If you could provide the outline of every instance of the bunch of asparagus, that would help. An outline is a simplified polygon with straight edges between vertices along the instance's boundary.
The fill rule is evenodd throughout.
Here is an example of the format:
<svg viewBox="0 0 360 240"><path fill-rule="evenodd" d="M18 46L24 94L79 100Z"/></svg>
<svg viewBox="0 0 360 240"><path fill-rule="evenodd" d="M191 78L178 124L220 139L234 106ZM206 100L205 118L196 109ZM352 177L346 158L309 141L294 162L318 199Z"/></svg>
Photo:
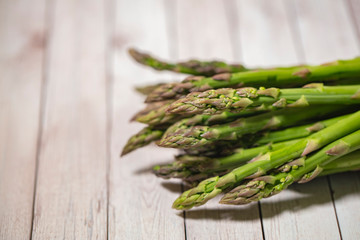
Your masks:
<svg viewBox="0 0 360 240"><path fill-rule="evenodd" d="M129 53L137 62L155 69L192 74L181 82L167 83L137 88L138 91L146 95L147 107L135 115L132 120L147 124L145 128L130 138L123 150L124 155L153 142L162 147L179 148L181 152L172 163L154 166L153 170L156 175L165 179L178 178L192 187L175 200L173 207L180 210L202 205L219 194L225 193L219 203L226 204L245 204L275 195L295 182L302 183L308 182L318 176L360 169L360 58L349 60L340 60L316 66L308 65L267 69L250 69L238 64L229 64L218 61L205 61L193 60L176 63L166 62L131 48Z"/></svg>

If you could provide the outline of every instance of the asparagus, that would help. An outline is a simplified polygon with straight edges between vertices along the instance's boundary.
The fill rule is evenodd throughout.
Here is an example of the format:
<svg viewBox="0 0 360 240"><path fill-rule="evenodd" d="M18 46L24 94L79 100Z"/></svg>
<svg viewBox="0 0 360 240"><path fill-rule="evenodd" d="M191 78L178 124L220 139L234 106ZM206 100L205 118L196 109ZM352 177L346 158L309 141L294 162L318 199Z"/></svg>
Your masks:
<svg viewBox="0 0 360 240"><path fill-rule="evenodd" d="M174 114L168 114L167 115L166 110L170 105L173 101L162 101L164 102L159 102L148 104L145 109L142 110L135 115L132 119L134 122L134 120L138 122L147 124L152 126L163 125L167 125L174 123L179 120L183 118L184 117Z"/></svg>
<svg viewBox="0 0 360 240"><path fill-rule="evenodd" d="M306 137L312 134L313 133L321 130L336 123L341 120L346 118L347 117L351 115L349 113L348 115L344 115L337 117L332 118L305 125L297 126L281 130L265 132L258 138L255 140L254 145L261 145L273 142L273 143L291 140Z"/></svg>
<svg viewBox="0 0 360 240"><path fill-rule="evenodd" d="M293 144L299 141L301 141L298 139L292 140L274 144L268 144L263 146L252 148L247 149L239 148L241 149L236 149L234 154L228 156L217 158L212 158L208 157L198 156L181 155L176 157L176 161L170 164L158 165L153 168L154 173L158 176L166 179L171 178L186 178L192 175L200 173L204 175L210 174L216 172L222 172L230 170L259 155L265 153L270 150L277 150L282 148Z"/></svg>
<svg viewBox="0 0 360 240"><path fill-rule="evenodd" d="M147 85L135 87L135 90L140 93L146 96L148 95L157 88L162 85L166 83L157 83L159 84Z"/></svg>
<svg viewBox="0 0 360 240"><path fill-rule="evenodd" d="M212 89L231 87L241 87L245 86L258 87L288 87L301 86L307 83L314 82L323 82L340 81L360 77L360 58L356 58L351 60L342 60L316 66L304 66L292 68L268 69L263 69L252 71L233 73L223 73L210 77L191 76L179 83L171 83L162 85L149 94L145 102L160 101L166 99L174 99L179 98L191 92L200 92Z"/></svg>
<svg viewBox="0 0 360 240"><path fill-rule="evenodd" d="M179 122L169 127L157 145L164 147L187 148L192 148L207 145L220 140L236 140L247 134L255 133L264 130L273 129L290 126L304 121L323 116L339 110L344 106L335 106L326 105L328 106L314 107L308 107L306 112L298 109L283 109L276 111L253 116L246 118L240 118L230 123L211 126L194 126L190 127Z"/></svg>
<svg viewBox="0 0 360 240"><path fill-rule="evenodd" d="M243 66L239 64L228 64L224 62L218 61L208 61L190 60L185 62L173 63L166 62L159 59L150 55L131 48L128 53L139 63L153 68L157 70L165 70L182 73L194 75L210 76L221 73L230 73L246 71L247 69Z"/></svg>
<svg viewBox="0 0 360 240"><path fill-rule="evenodd" d="M185 118L189 118L193 116L193 114L181 114L183 115L167 113L166 110L170 105L172 101L165 101L163 102L159 102L148 104L145 109L144 109L139 112L134 116L133 115L132 121L135 121L153 126L168 126L180 120ZM212 119L220 118L221 120L225 116L231 117L233 119L244 116L248 116L260 113L269 110L269 107L265 105L261 106L256 109L251 109L236 113L226 113L222 115L220 114L216 115L211 118Z"/></svg>
<svg viewBox="0 0 360 240"><path fill-rule="evenodd" d="M189 209L193 207L202 205L228 188L232 188L240 183L244 178L252 178L260 176L266 173L272 169L276 168L290 161L307 155L334 141L354 132L360 129L360 111L359 111L343 119L332 125L315 133L295 144L275 151L271 151L259 157L252 159L252 161L235 169L222 177L217 176L212 178L207 179L201 182L196 187L184 192L173 204L173 208L180 209ZM333 149L334 151L342 145L338 145L338 147ZM356 138L360 139L358 134Z"/></svg>
<svg viewBox="0 0 360 240"><path fill-rule="evenodd" d="M192 179L202 180L215 175L219 172L226 173L225 170L229 171L256 156L270 150L276 150L293 143L301 138L307 137L313 133L325 128L345 118L350 115L346 115L338 117L306 125L270 132L266 132L265 135L256 140L253 145L257 145L261 144L262 146L258 147L254 147L246 149L242 148L233 149L231 155L220 157L207 157L203 154L199 156L197 155L190 155L186 154L177 156L175 162L171 164L159 165L154 167L154 173L158 176L166 179L171 178L182 178L185 182L193 184ZM218 145L216 153L219 153L219 147Z"/></svg>
<svg viewBox="0 0 360 240"><path fill-rule="evenodd" d="M252 147L267 144L273 142L273 143L291 140L305 137L328 126L329 126L346 117L348 115L343 115L345 116L341 116L318 122L305 125L288 128L282 130L261 132L261 134L251 135L252 136L246 135L243 138L246 140L240 141L239 140L233 141L216 141L209 145L195 148L183 149L187 153L180 158L184 159L188 158L194 159L198 156L200 160L204 156L216 157L229 155L234 153L238 147Z"/></svg>
<svg viewBox="0 0 360 240"><path fill-rule="evenodd" d="M271 132L267 132L255 141L253 145L261 145L263 146L245 149L243 148L239 148L231 150L232 154L227 156L219 157L207 157L203 154L199 156L199 152L196 156L185 154L176 157L177 161L171 164L167 164L155 166L153 170L154 170L155 175L166 179L171 178L182 178L185 182L193 184L193 178L197 181L213 176L219 172L226 173L225 170L231 170L234 168L256 156L270 150L276 150L293 143L301 138L307 137L313 133L325 128L350 115L345 115L314 123ZM215 153L219 154L219 146L216 144Z"/></svg>
<svg viewBox="0 0 360 240"><path fill-rule="evenodd" d="M331 174L340 173L350 171L359 171L360 169L360 151L358 150L353 152L339 158L327 164L323 167L323 171L320 174L320 176L330 175Z"/></svg>
<svg viewBox="0 0 360 240"><path fill-rule="evenodd" d="M162 136L164 132L164 130L158 129L154 129L151 127L146 127L143 129L138 133L132 136L128 141L124 147L122 151L121 156L123 156L137 149L147 145L154 141L159 140Z"/></svg>
<svg viewBox="0 0 360 240"><path fill-rule="evenodd" d="M160 108L164 108L162 104L159 108L150 108L149 106L149 111L144 110L136 115L135 117L138 121L147 122L150 126L146 127L136 134L131 137L126 144L123 149L121 156L123 156L137 149L147 145L154 141L161 139L166 129L170 123L176 121L178 118L172 118L163 114ZM240 113L233 113L223 112L222 114L214 115L198 115L188 118L182 120L181 123L189 127L198 124L206 125L210 125L218 123L225 123L233 120L239 117L244 116L252 113L250 112L245 112ZM218 150L219 146L215 146L212 148L207 147L202 151ZM150 125L154 123L155 126Z"/></svg>
<svg viewBox="0 0 360 240"><path fill-rule="evenodd" d="M231 171L235 167L239 165L229 166L229 169L217 169L215 168L211 170L198 172L187 168L183 168L182 170L175 170L169 174L159 173L158 172L163 170L158 170L163 166L155 166L154 169L155 174L165 179L174 178L179 178L186 184L190 186L195 187L199 182L211 177L224 175ZM319 175L322 176L350 171L360 171L360 151L357 151L353 154L351 153L341 157L328 164L323 167L323 171ZM300 161L294 161L286 165L286 167L297 167L296 162L302 162Z"/></svg>
<svg viewBox="0 0 360 240"><path fill-rule="evenodd" d="M226 111L238 112L247 109L252 109L265 104L272 104L275 108L294 107L301 107L318 104L360 104L360 85L340 86L325 86L321 83L317 84L307 84L302 88L285 89L273 88L261 88L257 89L250 87L235 89L227 88L190 93L189 95L174 102L169 105L166 112L178 114L217 114Z"/></svg>
<svg viewBox="0 0 360 240"><path fill-rule="evenodd" d="M269 197L278 193L293 183L297 181L301 183L307 182L313 179L321 173L326 166L326 164L340 157L356 150L360 149L360 130L357 131L342 138L325 147L313 155L306 159L297 160L297 163L292 164L291 168L288 168L289 172L285 172L274 175L270 175L256 178L245 184L239 186L224 195L225 196L219 202L225 204L244 204L259 200L263 198ZM360 157L359 152L355 152L349 157L352 159ZM344 167L342 170L346 169L348 167ZM330 169L334 166L331 164ZM340 162L339 165L344 164Z"/></svg>

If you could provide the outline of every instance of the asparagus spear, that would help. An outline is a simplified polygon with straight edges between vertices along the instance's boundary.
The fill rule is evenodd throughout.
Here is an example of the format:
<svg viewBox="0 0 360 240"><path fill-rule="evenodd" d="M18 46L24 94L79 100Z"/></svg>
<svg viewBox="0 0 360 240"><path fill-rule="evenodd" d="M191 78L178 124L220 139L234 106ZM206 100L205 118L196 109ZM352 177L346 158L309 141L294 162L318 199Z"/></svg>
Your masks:
<svg viewBox="0 0 360 240"><path fill-rule="evenodd" d="M300 107L318 104L360 104L360 85L340 86L325 86L321 83L317 84L310 84L306 85L302 88L283 89L275 88L263 88L257 89L250 87L236 89L226 88L191 93L185 97L171 103L166 112L178 114L217 114L226 111L238 112L247 109L252 109L264 104L272 104L275 108L292 107Z"/></svg>
<svg viewBox="0 0 360 240"><path fill-rule="evenodd" d="M146 96L148 95L157 88L166 83L156 83L158 84L148 85L147 85L135 87L135 90L140 93Z"/></svg>
<svg viewBox="0 0 360 240"><path fill-rule="evenodd" d="M171 178L179 178L185 183L190 186L194 187L202 181L208 178L224 175L231 171L235 167L239 167L234 165L225 170L226 169L218 169L220 170L215 169L208 171L197 172L199 171L193 171L185 167L181 172L180 170L172 172L167 175L163 175L159 176L166 179ZM360 170L360 151L356 151L356 152L348 154L337 159L330 163L325 165L322 172L319 174L322 176L350 171L356 171ZM286 165L286 167L296 168L303 160L302 158L301 161L293 161ZM154 172L160 171L155 167Z"/></svg>
<svg viewBox="0 0 360 240"><path fill-rule="evenodd" d="M224 195L220 202L224 204L244 204L259 200L263 198L269 197L278 193L293 183L297 181L301 183L307 182L319 175L328 163L340 157L356 150L360 149L360 130L358 130L330 144L306 159L301 161L297 160L297 163L292 165L289 172L285 172L274 175L270 175L256 178L245 184L239 186ZM359 152L355 152L349 157L353 159L360 157Z"/></svg>
<svg viewBox="0 0 360 240"><path fill-rule="evenodd" d="M231 188L239 184L244 178L252 178L260 176L275 168L276 168L294 159L305 156L319 149L328 144L354 132L360 129L360 111L359 111L343 119L332 125L315 133L295 144L275 151L271 151L261 156L254 159L250 162L242 166L235 169L229 173L221 177L218 176L204 180L196 187L184 192L173 204L173 208L180 209L189 209L195 206L199 206L204 204L209 200L222 192L226 189ZM331 151L334 151L342 145L336 145L338 146ZM360 139L358 135L356 135L358 139Z"/></svg>
<svg viewBox="0 0 360 240"><path fill-rule="evenodd" d="M159 59L146 53L141 52L130 47L129 54L139 63L151 67L157 70L165 70L182 73L194 75L210 76L221 73L225 73L232 72L230 73L246 71L247 69L243 66L239 64L228 64L224 62L218 61L208 61L190 60L185 62L173 63L166 62Z"/></svg>
<svg viewBox="0 0 360 240"><path fill-rule="evenodd" d="M251 135L245 135L243 141L235 140L237 141L217 141L213 142L213 144L195 148L184 149L186 154L182 155L181 159L185 159L187 158L194 159L198 157L202 160L202 156L214 157L215 156L217 157L230 155L236 153L236 148L241 147L252 147L267 144L272 142L273 143L291 140L305 137L328 126L335 123L341 119L345 118L348 115L344 115L310 124L288 128L282 130L261 132L261 134Z"/></svg>
<svg viewBox="0 0 360 240"><path fill-rule="evenodd" d="M148 104L145 109L142 110L135 115L132 119L138 122L147 124L153 126L166 124L167 125L174 123L179 120L183 118L184 117L174 114L168 114L167 115L166 110L170 105L173 101L162 101L164 102L159 102ZM186 115L189 116L191 115Z"/></svg>
<svg viewBox="0 0 360 240"><path fill-rule="evenodd" d="M294 140L286 141L281 143L269 144L258 147L246 149L236 149L234 154L227 156L218 158L214 158L199 156L179 155L181 156L176 157L176 161L170 164L158 165L153 168L154 173L158 176L166 179L171 178L186 178L190 176L195 174L202 173L210 174L214 172L223 172L239 166L245 162L250 160L258 155L263 154L270 150L277 150L282 148L293 144L301 140L299 138Z"/></svg>
<svg viewBox="0 0 360 240"><path fill-rule="evenodd" d="M166 99L174 99L179 98L191 92L200 92L212 89L231 87L240 87L244 86L259 87L288 87L301 86L307 83L314 82L324 82L339 81L352 78L358 78L360 75L360 58L356 58L351 60L340 60L325 64L316 66L306 66L291 68L267 69L234 73L224 73L209 77L191 76L179 83L164 84L156 89L147 97L146 102L160 101Z"/></svg>
<svg viewBox="0 0 360 240"><path fill-rule="evenodd" d="M146 108L137 113L132 119L138 122L146 124L153 126L164 125L169 125L174 123L184 118L189 118L195 114L175 114L169 113L165 110L171 105L172 101L164 101L162 102L158 102L147 104ZM254 109L244 110L244 111L232 114L227 114L230 115L236 117L253 115L262 112L270 110L272 107L264 104Z"/></svg>
<svg viewBox="0 0 360 240"><path fill-rule="evenodd" d="M295 108L293 109L283 109L246 118L241 118L229 123L220 125L208 126L197 126L189 127L181 122L180 122L169 127L157 145L165 147L185 148L192 148L207 145L219 140L236 140L240 138L244 135L258 132L262 130L275 129L281 127L287 127L314 118L323 116L339 110L344 106L335 106L326 105L328 106L314 107L308 107L306 111L303 111Z"/></svg>
<svg viewBox="0 0 360 240"><path fill-rule="evenodd" d="M121 156L123 156L137 149L147 145L154 141L159 140L163 134L165 130L157 129L155 129L151 127L145 127L145 128L141 130L141 131L130 138L124 147L122 151Z"/></svg>
<svg viewBox="0 0 360 240"><path fill-rule="evenodd" d="M154 141L161 139L166 129L172 122L177 120L177 117L172 118L169 116L165 116L160 109L164 106L162 104L159 108L155 108L147 112L144 109L142 113L137 114L138 118L139 118L150 125L131 137L126 144L123 149L121 156L123 156L137 149L147 145ZM222 114L214 115L197 115L190 118L183 119L181 123L189 127L195 125L199 124L204 125L210 125L218 123L224 123L229 122L239 117L244 116L252 113L244 111L240 113L233 113L223 112ZM208 147L203 151L208 151L212 149ZM218 149L219 146L214 146L213 149ZM151 126L151 124L155 124L155 126ZM144 120L147 119L147 121Z"/></svg>
<svg viewBox="0 0 360 240"><path fill-rule="evenodd" d="M165 178L181 178L190 185L193 185L195 181L203 180L210 177L215 176L220 172L224 174L236 167L240 166L243 163L261 154L271 150L273 151L294 143L294 141L299 141L300 138L306 137L313 133L325 128L350 115L345 115L307 125L300 126L272 132L268 132L263 136L256 140L255 145L259 143L263 145L259 147L254 147L246 149L242 148L233 149L233 154L221 157L208 157L201 155L180 155L176 157L176 161L171 164L160 165L154 167L154 172L157 176ZM219 151L219 145L216 150Z"/></svg>
<svg viewBox="0 0 360 240"><path fill-rule="evenodd" d="M327 164L323 167L323 171L320 174L320 176L330 175L331 174L340 173L350 171L359 171L360 169L360 151L358 150L353 152L339 158Z"/></svg>
<svg viewBox="0 0 360 240"><path fill-rule="evenodd" d="M306 137L312 134L313 133L321 130L336 123L341 120L346 118L347 117L351 115L349 114L345 115L344 115L337 117L331 118L326 120L318 121L317 122L305 125L297 126L281 130L264 132L260 137L255 140L254 145L261 145L266 144L271 142L275 143L278 142L287 141L292 139L296 139Z"/></svg>

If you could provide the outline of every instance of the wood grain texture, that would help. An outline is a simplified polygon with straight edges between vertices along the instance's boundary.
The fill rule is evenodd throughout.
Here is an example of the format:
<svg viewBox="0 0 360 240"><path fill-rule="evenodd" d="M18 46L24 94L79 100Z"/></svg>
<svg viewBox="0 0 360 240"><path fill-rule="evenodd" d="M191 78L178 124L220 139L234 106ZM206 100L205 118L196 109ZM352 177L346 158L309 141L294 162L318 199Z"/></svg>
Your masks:
<svg viewBox="0 0 360 240"><path fill-rule="evenodd" d="M358 48L360 52L360 15L358 14L360 11L360 1L356 0L344 0L346 5L347 5L347 14L351 20L352 26L352 28L355 33L357 37Z"/></svg>
<svg viewBox="0 0 360 240"><path fill-rule="evenodd" d="M232 28L229 22L232 17L227 15L232 13L225 7L232 7L235 2L219 1L196 1L196 5L193 1L178 0L176 6L177 13L178 45L178 57L181 59L186 59L194 57L205 59L225 59L228 61L234 61L236 56L235 49L231 36L235 32L229 32ZM218 205L219 197L207 203L206 205L186 212L186 229L187 239L262 239L262 234L260 218L257 204L241 207ZM224 6L227 4L231 6Z"/></svg>
<svg viewBox="0 0 360 240"><path fill-rule="evenodd" d="M295 6L296 11L292 14L296 14L298 19L298 26L301 34L300 38L305 52L306 61L310 63L317 64L327 61L331 61L340 58L346 59L354 57L358 55L358 49L355 32L353 28L353 24L348 16L347 8L343 0L335 0L330 3L326 0L314 1L304 0L306 1L292 1ZM321 9L322 14L319 14L319 9Z"/></svg>
<svg viewBox="0 0 360 240"><path fill-rule="evenodd" d="M309 184L293 187L289 190L284 191L278 195L261 201L261 206L263 221L263 226L265 239L310 239L320 231L324 231L324 240L327 237L338 237L338 234L335 213L331 203L331 195L325 179L320 179ZM294 30L288 18L288 13L283 1L239 1L238 4L240 35L245 65L260 66L267 67L277 65L299 64L303 61L301 52L297 45L301 43L296 40L293 35ZM326 220L321 219L324 215L328 216ZM332 228L327 230L330 225Z"/></svg>
<svg viewBox="0 0 360 240"><path fill-rule="evenodd" d="M177 30L178 42L178 48L179 58L194 58L194 57L202 59L221 59L229 61L234 60L235 56L232 45L231 33L231 27L227 21L225 5L231 2L227 3L221 0L210 1L199 0L201 1L175 1L178 31Z"/></svg>
<svg viewBox="0 0 360 240"><path fill-rule="evenodd" d="M242 1L237 1L238 23L241 41L240 40L244 64L248 66L255 67L262 66L266 67L284 65L290 65L299 64L299 60L297 56L296 45L293 41L291 33L291 27L287 19L285 8L281 0L272 1L260 0L251 1L241 0Z"/></svg>
<svg viewBox="0 0 360 240"><path fill-rule="evenodd" d="M360 215L358 209L360 209L360 176L359 172L355 172L351 173L337 174L330 177L330 181L334 196L336 210L340 228L343 239L360 239L360 230L359 226L360 220Z"/></svg>
<svg viewBox="0 0 360 240"><path fill-rule="evenodd" d="M31 228L34 184L36 163L37 145L40 110L41 89L46 31L44 22L45 14L45 0L36 0L31 2L25 1L0 1L0 130L0 239L26 239L30 236Z"/></svg>
<svg viewBox="0 0 360 240"><path fill-rule="evenodd" d="M105 71L105 1L55 1L50 10L52 14L48 61L46 65L47 89L43 131L39 164L34 216L33 239L105 239L107 235L107 229L106 140L106 116L105 93L106 86Z"/></svg>
<svg viewBox="0 0 360 240"><path fill-rule="evenodd" d="M114 76L113 95L113 120L111 158L109 221L109 239L185 239L184 221L182 217L182 212L179 213L171 209L172 202L180 191L180 184L166 183L152 174L151 169L153 165L172 160L176 151L168 149L160 149L154 146L148 146L119 159L119 154L129 137L142 129L144 125L129 122L132 116L143 107L144 98L133 90L135 85L147 85L163 79L171 80L173 75L157 72L136 63L127 53L128 47L136 47L143 50L152 52L163 58L169 58L169 53L171 49L168 39L165 15L165 6L163 1L132 0L134 1L121 0L116 2L115 11L115 30L113 42L114 46L113 71Z"/></svg>
<svg viewBox="0 0 360 240"><path fill-rule="evenodd" d="M332 205L330 191L325 178L320 178L302 185L295 184L280 194L261 201L261 206L264 226L265 238L270 239L312 239L315 235L317 239L339 239L340 237L337 225L335 212Z"/></svg>

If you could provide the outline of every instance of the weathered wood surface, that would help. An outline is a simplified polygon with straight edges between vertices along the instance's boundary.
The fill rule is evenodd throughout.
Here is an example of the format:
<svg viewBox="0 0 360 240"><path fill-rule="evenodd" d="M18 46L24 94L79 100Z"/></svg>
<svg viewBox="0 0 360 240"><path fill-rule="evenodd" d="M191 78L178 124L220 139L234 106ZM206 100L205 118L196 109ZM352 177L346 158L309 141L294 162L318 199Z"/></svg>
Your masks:
<svg viewBox="0 0 360 240"><path fill-rule="evenodd" d="M155 177L151 172L152 165L171 160L175 152L170 150L161 151L154 146L149 146L119 159L119 152L130 136L141 130L144 126L140 124L128 124L131 118L143 105L144 97L133 91L134 85L144 85L165 79L171 79L170 74L158 74L137 64L128 56L127 51L128 47L135 46L147 50L153 50L163 57L169 58L170 44L168 40L165 10L165 6L162 1L146 1L138 0L132 1L123 0L115 2L115 16L114 37L112 41L114 49L114 54L111 62L114 82L112 88L113 92L112 125L110 176L109 229L109 239L184 239L184 222L182 215L171 209L172 202L181 190L180 185L167 183Z"/></svg>
<svg viewBox="0 0 360 240"><path fill-rule="evenodd" d="M20 1L0 1L0 239L28 239L31 233L34 187L40 116L40 110L42 91L44 52L46 41L45 1L40 0L30 2Z"/></svg>
<svg viewBox="0 0 360 240"><path fill-rule="evenodd" d="M45 91L42 132L40 144L39 162L37 174L32 239L105 239L107 235L107 176L106 115L106 67L105 63L106 49L105 1L54 1L49 7L51 12L49 23L49 40L47 48L47 60L44 64L45 70Z"/></svg>
<svg viewBox="0 0 360 240"><path fill-rule="evenodd" d="M141 129L143 125L127 122L142 106L143 97L134 92L133 86L184 78L183 75L156 72L137 65L126 53L127 48L133 46L152 52L162 57L183 60L191 58L218 59L243 63L249 67L300 64L306 62L315 64L340 58L350 58L360 54L360 0L315 1L307 0L240 0L193 1L189 0L165 1L128 0L31 1L4 1L0 2L0 239L245 239L359 239L360 205L360 182L359 173L342 174L320 179L307 184L294 186L275 197L244 207L219 206L215 199L202 207L185 213L172 210L171 205L183 188L175 181L169 183L154 177L149 171L153 164L170 161L176 151L149 146L120 159L119 153L129 137Z"/></svg>

